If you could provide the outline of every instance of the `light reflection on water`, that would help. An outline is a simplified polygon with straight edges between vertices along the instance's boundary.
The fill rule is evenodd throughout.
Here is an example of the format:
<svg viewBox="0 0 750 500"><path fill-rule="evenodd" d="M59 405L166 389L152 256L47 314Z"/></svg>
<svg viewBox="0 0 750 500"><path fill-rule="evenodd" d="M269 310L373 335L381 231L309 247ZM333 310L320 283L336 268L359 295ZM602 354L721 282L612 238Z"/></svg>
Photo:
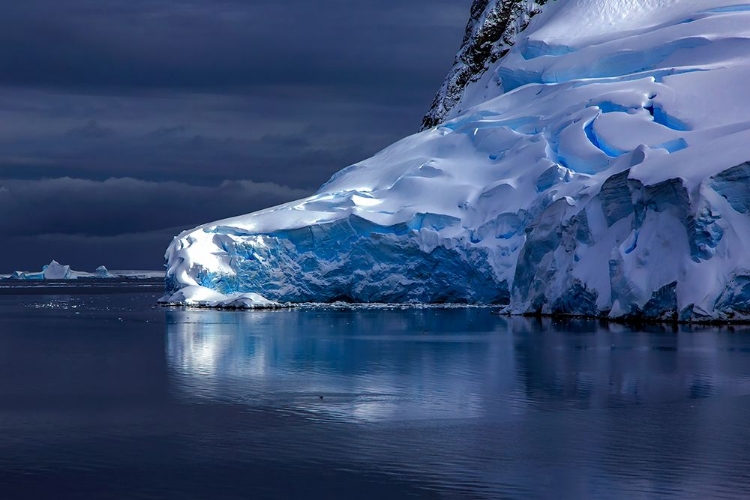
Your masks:
<svg viewBox="0 0 750 500"><path fill-rule="evenodd" d="M703 497L741 497L750 491L750 455L746 419L750 412L750 342L747 329L730 330L652 327L647 331L589 321L560 321L497 317L484 310L411 311L287 311L250 314L212 311L172 311L167 314L167 356L174 389L179 398L195 402L229 402L253 409L270 409L280 415L292 413L319 425L305 440L325 458L327 453L395 475L428 479L440 491L491 497L554 496L558 498L630 498L634 495L683 498L688 493ZM331 449L329 439L340 445Z"/></svg>
<svg viewBox="0 0 750 500"><path fill-rule="evenodd" d="M74 294L0 295L0 498L480 498L628 499L633 498L750 498L750 329L648 327L642 330L590 321L556 321L498 317L485 309L237 312L156 308L154 293L82 293Z"/></svg>
<svg viewBox="0 0 750 500"><path fill-rule="evenodd" d="M562 322L493 316L485 311L459 310L438 311L294 312L239 313L220 311L187 310L167 312L167 360L183 397L227 400L252 405L276 400L281 404L298 404L317 411L319 405L305 406L312 400L324 395L325 403L345 418L383 419L496 417L512 408L512 415L535 407L544 411L561 407L590 408L723 396L750 394L750 367L736 374L738 353L750 354L743 336L725 331L685 328L674 333L671 328L653 327L651 332L635 332L629 327L579 320Z"/></svg>
<svg viewBox="0 0 750 500"><path fill-rule="evenodd" d="M513 371L512 349L498 344L513 342L509 335L488 335L494 331L480 325L467 332L465 324L476 321L464 311L448 311L286 312L250 314L209 311L175 311L168 313L167 357L181 395L186 398L228 400L249 405L278 405L280 409L295 410L346 421L354 419L366 421L478 417L484 413L482 391L486 389L486 377L495 372ZM442 314L448 314L463 326L460 332L439 324ZM496 372L493 376L508 381L508 374Z"/></svg>

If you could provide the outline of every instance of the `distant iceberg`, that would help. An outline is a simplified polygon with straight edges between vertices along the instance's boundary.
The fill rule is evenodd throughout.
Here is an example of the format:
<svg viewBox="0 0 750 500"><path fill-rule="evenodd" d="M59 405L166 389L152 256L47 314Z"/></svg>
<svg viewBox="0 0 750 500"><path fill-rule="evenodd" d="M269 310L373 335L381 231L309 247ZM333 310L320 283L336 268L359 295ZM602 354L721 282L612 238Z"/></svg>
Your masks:
<svg viewBox="0 0 750 500"><path fill-rule="evenodd" d="M98 267L95 271L96 276L102 278L108 278L113 277L109 272L106 267L102 265Z"/></svg>
<svg viewBox="0 0 750 500"><path fill-rule="evenodd" d="M68 265L62 265L57 262L54 259L51 263L43 267L43 278L47 280L52 280L71 279L75 279L75 275L71 273L70 266Z"/></svg>
<svg viewBox="0 0 750 500"><path fill-rule="evenodd" d="M78 277L77 273L72 272L69 265L61 265L56 260L52 260L49 264L43 266L41 271L37 272L33 272L15 271L10 277L10 279L21 280L58 280L75 279Z"/></svg>
<svg viewBox="0 0 750 500"><path fill-rule="evenodd" d="M164 277L164 271L138 271L134 270L110 271L104 266L100 266L92 273L72 270L69 265L63 265L54 260L44 266L40 272L16 271L9 275L4 276L0 275L0 279L41 281L44 280L66 280L89 279L112 279L116 278L137 279L158 279Z"/></svg>

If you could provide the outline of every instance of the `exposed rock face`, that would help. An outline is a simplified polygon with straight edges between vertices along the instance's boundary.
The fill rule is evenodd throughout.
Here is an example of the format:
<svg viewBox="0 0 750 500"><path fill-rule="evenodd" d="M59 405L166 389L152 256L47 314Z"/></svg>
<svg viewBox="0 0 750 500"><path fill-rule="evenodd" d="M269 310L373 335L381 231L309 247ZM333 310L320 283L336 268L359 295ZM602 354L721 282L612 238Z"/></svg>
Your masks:
<svg viewBox="0 0 750 500"><path fill-rule="evenodd" d="M526 28L530 19L541 11L542 7L548 0L475 0L471 10L471 14L461 48L455 59L454 65L438 93L429 111L423 119L422 130L433 127L443 122L447 116L460 102L468 85L479 81L492 64L506 54L515 41L518 34Z"/></svg>

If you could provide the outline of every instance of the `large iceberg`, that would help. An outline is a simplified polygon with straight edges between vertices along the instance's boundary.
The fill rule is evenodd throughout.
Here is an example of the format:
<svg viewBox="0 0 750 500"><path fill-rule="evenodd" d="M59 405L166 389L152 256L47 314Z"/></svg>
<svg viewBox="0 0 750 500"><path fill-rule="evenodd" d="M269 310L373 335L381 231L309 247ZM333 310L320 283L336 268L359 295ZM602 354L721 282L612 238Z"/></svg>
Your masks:
<svg viewBox="0 0 750 500"><path fill-rule="evenodd" d="M511 313L567 314L690 321L750 319L750 220L750 5L735 0L561 0L544 3L527 0L476 0L462 53L481 52L474 74L461 69L471 57L460 57L427 119L440 123L338 173L311 197L251 214L204 225L178 235L167 250L166 302L185 303L187 297L210 297L209 306L241 298L244 304L293 303L316 301L466 303L507 305ZM488 35L483 25L505 23Z"/></svg>

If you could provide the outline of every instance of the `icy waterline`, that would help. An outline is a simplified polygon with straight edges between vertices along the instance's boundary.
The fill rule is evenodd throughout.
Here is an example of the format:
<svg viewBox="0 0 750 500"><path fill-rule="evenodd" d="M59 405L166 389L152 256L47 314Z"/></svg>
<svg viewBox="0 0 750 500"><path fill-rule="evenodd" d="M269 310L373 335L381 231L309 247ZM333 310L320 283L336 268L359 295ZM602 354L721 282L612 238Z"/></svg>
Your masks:
<svg viewBox="0 0 750 500"><path fill-rule="evenodd" d="M589 320L622 325L660 325L731 326L750 325L750 319L734 319L692 318L688 320L651 318L639 316L631 316L614 317L605 315L595 316L561 313L512 313L508 307L487 304L425 303L348 303L344 302L324 303L275 303L264 305L257 305L229 302L225 304L221 303L204 303L168 302L158 301L159 306L166 308L247 312L256 311L276 311L289 310L312 311L385 311L479 309L493 310L493 314L506 317L547 319L563 321L570 320Z"/></svg>
<svg viewBox="0 0 750 500"><path fill-rule="evenodd" d="M387 303L457 303L507 305L512 314L540 314L693 322L750 320L750 216L750 55L750 13L733 1L663 2L652 0L561 0L547 5L518 36L514 47L461 95L462 101L441 125L398 142L372 158L340 171L312 197L244 216L211 223L180 234L167 249L166 301L173 303L224 303L252 307L278 303L332 302Z"/></svg>
<svg viewBox="0 0 750 500"><path fill-rule="evenodd" d="M158 300L159 304L165 306L186 306L200 308L227 309L320 309L343 310L374 309L439 309L482 308L498 308L496 304L424 303L417 302L395 303L363 303L338 301L328 302L280 302L269 300L259 294L251 293L237 293L225 295L204 287L191 286L182 289L176 294L167 293Z"/></svg>
<svg viewBox="0 0 750 500"><path fill-rule="evenodd" d="M435 303L350 303L344 302L322 303L278 303L260 304L238 303L230 300L225 303L210 302L206 303L196 302L170 302L158 301L159 306L168 308L172 307L183 308L248 311L257 310L336 310L348 311L369 310L408 310L433 309L437 310L448 309L499 309L496 305L477 304ZM497 314L510 316L501 309Z"/></svg>
<svg viewBox="0 0 750 500"><path fill-rule="evenodd" d="M497 315L512 317L549 318L562 320L579 319L595 320L623 324L680 324L715 325L750 324L750 319L718 319L710 317L681 319L675 316L668 318L645 317L633 315L629 316L591 315L568 313L514 313L509 305L470 303L422 303L418 302L396 303L313 302L274 302L255 294L236 294L224 296L212 290L190 287L174 300L170 294L166 294L157 301L160 306L194 309L207 309L245 311L292 310L354 311L375 310L406 310L479 309L493 309Z"/></svg>

